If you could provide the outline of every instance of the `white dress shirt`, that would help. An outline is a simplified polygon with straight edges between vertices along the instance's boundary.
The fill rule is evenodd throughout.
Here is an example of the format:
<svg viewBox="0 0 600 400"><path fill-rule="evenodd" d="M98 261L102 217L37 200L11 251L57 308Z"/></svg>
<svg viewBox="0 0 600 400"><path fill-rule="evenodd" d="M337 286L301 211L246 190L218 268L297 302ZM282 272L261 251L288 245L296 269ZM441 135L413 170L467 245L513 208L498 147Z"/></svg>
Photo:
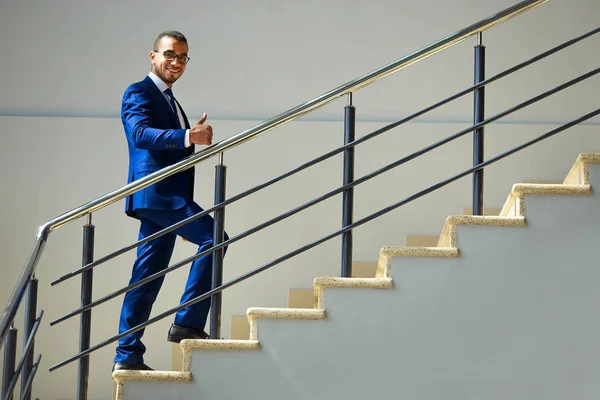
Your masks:
<svg viewBox="0 0 600 400"><path fill-rule="evenodd" d="M159 90L167 100L167 102L171 105L169 96L165 92L168 88L165 82L162 81L157 75L152 72L151 71L148 75L152 80ZM182 127L186 126L183 118L181 110L179 109L179 105L175 101L176 110L175 111ZM186 130L184 141L184 145L187 149L191 144L189 138L189 129Z"/></svg>

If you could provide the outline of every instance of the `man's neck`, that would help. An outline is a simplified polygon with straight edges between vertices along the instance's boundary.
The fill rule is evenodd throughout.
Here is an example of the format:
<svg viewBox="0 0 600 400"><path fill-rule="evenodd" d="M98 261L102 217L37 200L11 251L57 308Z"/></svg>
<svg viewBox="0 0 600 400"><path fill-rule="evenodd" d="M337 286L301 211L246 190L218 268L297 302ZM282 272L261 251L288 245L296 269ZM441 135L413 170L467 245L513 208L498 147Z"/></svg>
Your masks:
<svg viewBox="0 0 600 400"><path fill-rule="evenodd" d="M166 90L168 88L172 88L172 84L165 82L154 73L155 72L150 71L148 75L153 81L158 88L162 91Z"/></svg>

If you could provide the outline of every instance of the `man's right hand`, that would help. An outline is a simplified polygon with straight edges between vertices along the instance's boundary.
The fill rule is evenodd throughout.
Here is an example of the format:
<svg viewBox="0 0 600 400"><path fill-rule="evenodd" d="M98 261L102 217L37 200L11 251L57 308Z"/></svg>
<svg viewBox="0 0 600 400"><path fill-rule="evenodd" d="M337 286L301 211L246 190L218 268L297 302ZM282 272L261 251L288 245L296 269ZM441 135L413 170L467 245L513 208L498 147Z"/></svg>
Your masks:
<svg viewBox="0 0 600 400"><path fill-rule="evenodd" d="M204 112L203 116L190 131L189 135L190 143L201 145L211 145L213 135L212 128L209 124L204 124L207 118L207 114Z"/></svg>

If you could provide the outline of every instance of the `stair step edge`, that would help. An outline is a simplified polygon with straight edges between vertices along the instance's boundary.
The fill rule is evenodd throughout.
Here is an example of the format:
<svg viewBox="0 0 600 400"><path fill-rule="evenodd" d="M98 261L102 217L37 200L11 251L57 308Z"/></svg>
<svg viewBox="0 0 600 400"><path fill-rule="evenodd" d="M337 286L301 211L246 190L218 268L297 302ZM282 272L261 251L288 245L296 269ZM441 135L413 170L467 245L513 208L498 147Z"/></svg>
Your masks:
<svg viewBox="0 0 600 400"><path fill-rule="evenodd" d="M322 309L301 309L279 308L259 308L255 307L253 308L248 308L246 314L249 319L265 318L270 319L298 319L311 320L326 319L326 312Z"/></svg>
<svg viewBox="0 0 600 400"><path fill-rule="evenodd" d="M501 226L525 226L525 218L522 216L475 216L455 215L447 217L446 224L449 225L478 225Z"/></svg>
<svg viewBox="0 0 600 400"><path fill-rule="evenodd" d="M393 282L391 278L351 278L329 277L318 277L314 279L315 305L316 309L325 309L325 295L326 289L335 288L373 289L379 290L384 289L391 289L393 286Z"/></svg>
<svg viewBox="0 0 600 400"><path fill-rule="evenodd" d="M512 193L516 195L536 194L559 195L586 195L592 193L590 184L527 184L519 183L513 185Z"/></svg>
<svg viewBox="0 0 600 400"><path fill-rule="evenodd" d="M393 246L391 245L382 247L380 254L382 256L394 256L417 257L436 257L449 258L458 257L458 249L454 247L422 247L400 246Z"/></svg>
<svg viewBox="0 0 600 400"><path fill-rule="evenodd" d="M256 340L225 340L203 339L186 339L181 341L180 345L183 350L202 349L225 350L255 350L260 348L260 343Z"/></svg>
<svg viewBox="0 0 600 400"><path fill-rule="evenodd" d="M584 163L600 163L600 153L595 153L585 152L579 154L577 161Z"/></svg>
<svg viewBox="0 0 600 400"><path fill-rule="evenodd" d="M457 247L424 247L402 246L385 246L381 248L379 258L376 277L380 279L391 279L391 265L392 257L430 257L451 258L458 257L459 253Z"/></svg>
<svg viewBox="0 0 600 400"><path fill-rule="evenodd" d="M192 380L192 376L191 372L171 371L150 371L128 370L120 370L112 373L113 380L117 382L130 381L175 381L188 382Z"/></svg>
<svg viewBox="0 0 600 400"><path fill-rule="evenodd" d="M392 287L392 278L352 278L330 277L316 277L314 280L314 286L318 288L362 288L385 289Z"/></svg>

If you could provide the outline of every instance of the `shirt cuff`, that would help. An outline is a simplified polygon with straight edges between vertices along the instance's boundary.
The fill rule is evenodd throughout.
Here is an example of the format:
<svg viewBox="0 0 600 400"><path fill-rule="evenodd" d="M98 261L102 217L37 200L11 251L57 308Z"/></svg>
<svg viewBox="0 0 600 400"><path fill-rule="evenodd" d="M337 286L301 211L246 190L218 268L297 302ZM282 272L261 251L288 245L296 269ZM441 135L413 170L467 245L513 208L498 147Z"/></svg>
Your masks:
<svg viewBox="0 0 600 400"><path fill-rule="evenodd" d="M186 149L187 148L191 146L190 140L189 137L190 133L190 129L187 129L185 133L184 141L184 145Z"/></svg>

